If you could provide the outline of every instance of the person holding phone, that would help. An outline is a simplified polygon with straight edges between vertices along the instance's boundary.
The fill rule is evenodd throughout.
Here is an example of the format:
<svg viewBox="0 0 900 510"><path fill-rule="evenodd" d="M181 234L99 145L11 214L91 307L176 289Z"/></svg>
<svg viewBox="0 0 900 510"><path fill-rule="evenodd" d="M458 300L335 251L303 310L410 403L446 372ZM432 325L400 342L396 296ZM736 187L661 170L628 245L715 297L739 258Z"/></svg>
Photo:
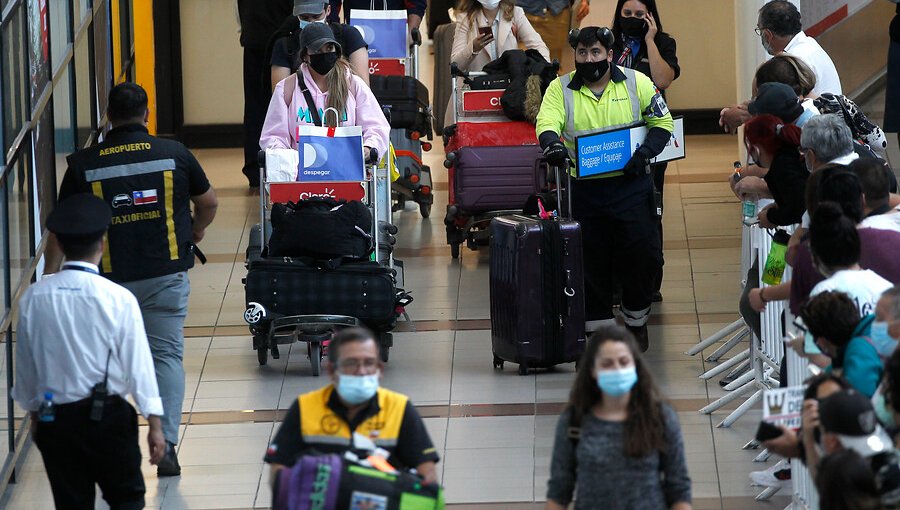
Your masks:
<svg viewBox="0 0 900 510"><path fill-rule="evenodd" d="M662 30L662 25L655 0L618 0L612 25L612 30L615 40L612 50L614 64L636 70L648 76L665 100L665 91L680 74L675 39ZM657 223L660 239L660 256L662 259L662 242L663 232L662 221L664 182L667 163L663 162L651 165L655 190L658 194L658 213ZM662 265L654 280L653 302L662 301L661 287L663 276Z"/></svg>
<svg viewBox="0 0 900 510"><path fill-rule="evenodd" d="M526 17L522 8L516 6L514 0L461 0L457 10L458 21L455 31L451 56L451 62L455 62L461 71L481 71L484 65L498 58L507 50L518 49L521 45L526 49L536 49L549 63L550 59L549 50L539 34L534 29Z"/></svg>

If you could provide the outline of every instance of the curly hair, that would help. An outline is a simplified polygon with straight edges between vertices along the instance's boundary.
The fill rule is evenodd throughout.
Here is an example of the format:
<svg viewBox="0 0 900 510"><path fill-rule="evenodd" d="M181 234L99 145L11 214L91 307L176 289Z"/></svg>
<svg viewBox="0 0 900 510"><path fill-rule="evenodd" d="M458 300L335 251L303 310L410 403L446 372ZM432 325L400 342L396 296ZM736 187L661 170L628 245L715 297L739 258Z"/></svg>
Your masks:
<svg viewBox="0 0 900 510"><path fill-rule="evenodd" d="M589 338L587 346L579 362L577 374L570 393L569 404L572 411L572 423L581 423L583 417L591 413L594 406L602 402L603 394L599 388L593 373L597 355L602 345L609 342L621 342L627 346L633 358L638 378L632 390L627 409L628 414L624 427L624 451L627 456L636 458L645 456L654 451L664 451L666 447L665 429L661 409L662 397L653 380L651 373L639 351L633 335L621 326L607 326L598 330Z"/></svg>

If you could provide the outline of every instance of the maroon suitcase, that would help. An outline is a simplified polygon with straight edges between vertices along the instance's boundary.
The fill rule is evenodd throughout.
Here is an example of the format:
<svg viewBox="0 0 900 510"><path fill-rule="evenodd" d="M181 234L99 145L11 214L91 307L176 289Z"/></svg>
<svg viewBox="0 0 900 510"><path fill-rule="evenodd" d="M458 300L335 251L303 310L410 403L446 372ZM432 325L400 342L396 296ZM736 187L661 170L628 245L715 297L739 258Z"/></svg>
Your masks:
<svg viewBox="0 0 900 510"><path fill-rule="evenodd" d="M521 210L528 197L539 192L545 186L547 170L540 147L535 145L528 146L509 146L463 147L453 152L453 156L449 158L454 167L453 183L455 204L461 213L472 214L501 210Z"/></svg>
<svg viewBox="0 0 900 510"><path fill-rule="evenodd" d="M572 220L554 218L542 219L533 216L511 215L494 218L491 223L490 262L490 307L494 366L501 369L505 360L519 364L519 375L525 375L531 367L547 367L579 360L585 346L585 327L582 241L580 224Z"/></svg>

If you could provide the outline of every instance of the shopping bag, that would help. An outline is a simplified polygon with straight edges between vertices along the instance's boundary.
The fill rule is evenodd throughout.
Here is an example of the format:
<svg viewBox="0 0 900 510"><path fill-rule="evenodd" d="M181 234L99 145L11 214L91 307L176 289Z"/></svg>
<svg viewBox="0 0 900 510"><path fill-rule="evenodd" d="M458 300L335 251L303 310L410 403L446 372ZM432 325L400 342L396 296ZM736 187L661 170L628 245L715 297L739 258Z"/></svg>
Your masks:
<svg viewBox="0 0 900 510"><path fill-rule="evenodd" d="M393 59L407 59L407 10L387 10L381 11L352 9L350 23L360 31L367 45L370 59L388 58Z"/></svg>
<svg viewBox="0 0 900 510"><path fill-rule="evenodd" d="M266 182L289 182L296 181L299 165L299 158L298 151L291 149L283 149L269 148L265 150L266 158Z"/></svg>
<svg viewBox="0 0 900 510"><path fill-rule="evenodd" d="M297 181L327 181L336 182L365 180L365 168L363 156L362 131L361 126L335 127L322 127L302 124L298 129L298 150L300 154Z"/></svg>

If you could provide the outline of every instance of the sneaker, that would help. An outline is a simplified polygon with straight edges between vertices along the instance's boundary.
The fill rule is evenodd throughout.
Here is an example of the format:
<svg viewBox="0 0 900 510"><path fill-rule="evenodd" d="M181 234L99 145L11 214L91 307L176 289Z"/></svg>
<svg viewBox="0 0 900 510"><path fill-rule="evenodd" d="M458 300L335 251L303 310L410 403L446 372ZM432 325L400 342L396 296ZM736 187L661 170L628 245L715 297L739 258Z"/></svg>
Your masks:
<svg viewBox="0 0 900 510"><path fill-rule="evenodd" d="M641 326L637 327L627 326L626 327L634 336L641 351L642 352L646 352L649 348L649 340L648 329L646 325Z"/></svg>
<svg viewBox="0 0 900 510"><path fill-rule="evenodd" d="M166 453L162 460L157 464L157 473L158 477L180 476L181 470L177 457L174 444L167 442L167 446Z"/></svg>
<svg viewBox="0 0 900 510"><path fill-rule="evenodd" d="M768 487L773 487L783 489L788 489L792 488L790 463L782 461L765 470L751 472L749 475L753 485Z"/></svg>

